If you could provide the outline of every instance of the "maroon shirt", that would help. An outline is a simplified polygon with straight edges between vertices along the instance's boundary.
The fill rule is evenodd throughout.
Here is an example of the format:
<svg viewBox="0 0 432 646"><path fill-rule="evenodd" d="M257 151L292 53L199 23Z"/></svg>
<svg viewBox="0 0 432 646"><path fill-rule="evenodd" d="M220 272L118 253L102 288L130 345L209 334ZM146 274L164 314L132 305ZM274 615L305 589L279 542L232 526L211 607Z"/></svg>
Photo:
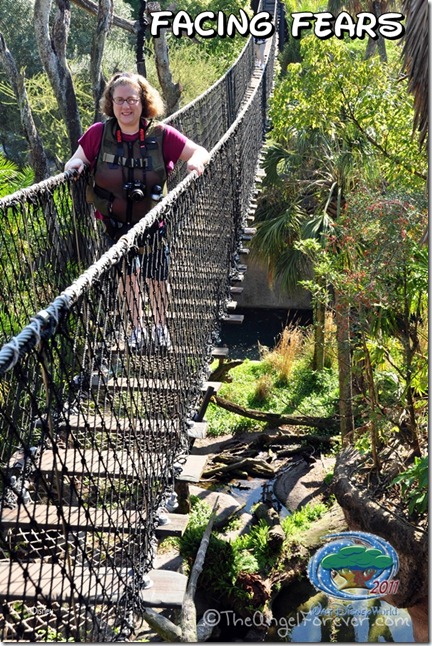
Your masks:
<svg viewBox="0 0 432 646"><path fill-rule="evenodd" d="M163 146L162 152L165 163L167 174L172 171L182 152L188 138L171 126L163 124L164 131ZM94 165L101 145L104 125L102 122L97 122L91 126L81 137L78 142L83 149L86 157L89 161L92 169ZM138 133L132 135L122 134L122 138L125 142L137 140ZM104 217L96 211L96 218L101 219Z"/></svg>

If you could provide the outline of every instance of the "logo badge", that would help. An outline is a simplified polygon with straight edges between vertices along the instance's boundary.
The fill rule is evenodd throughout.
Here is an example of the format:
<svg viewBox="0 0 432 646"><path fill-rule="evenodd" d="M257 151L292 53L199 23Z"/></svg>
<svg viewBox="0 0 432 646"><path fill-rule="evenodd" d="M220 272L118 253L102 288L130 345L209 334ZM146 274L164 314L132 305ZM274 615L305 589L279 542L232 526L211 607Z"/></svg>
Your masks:
<svg viewBox="0 0 432 646"><path fill-rule="evenodd" d="M310 560L308 566L308 576L315 588L335 598L347 600L359 600L377 598L398 592L399 581L394 578L399 568L399 560L396 552L392 546L382 538L366 532L342 532L337 534L331 534L325 537L333 540L320 548Z"/></svg>

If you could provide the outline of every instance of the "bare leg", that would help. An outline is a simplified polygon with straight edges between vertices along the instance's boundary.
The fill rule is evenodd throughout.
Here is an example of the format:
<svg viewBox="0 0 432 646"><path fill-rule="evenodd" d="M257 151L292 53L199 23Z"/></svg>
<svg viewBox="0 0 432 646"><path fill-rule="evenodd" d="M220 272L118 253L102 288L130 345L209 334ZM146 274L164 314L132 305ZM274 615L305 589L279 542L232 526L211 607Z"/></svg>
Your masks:
<svg viewBox="0 0 432 646"><path fill-rule="evenodd" d="M123 280L120 280L119 291L119 300L123 304L122 308L124 312L126 326L131 323L132 331L128 342L130 348L134 350L140 349L149 339L149 335L144 328L143 322L144 320L144 297L143 288L141 282L141 272L139 267L134 267L132 274L126 274Z"/></svg>
<svg viewBox="0 0 432 646"><path fill-rule="evenodd" d="M149 296L151 309L154 320L156 326L160 325L162 326L166 326L166 313L168 308L169 302L170 287L168 281L160 281L152 279L147 279L147 283L149 292Z"/></svg>
<svg viewBox="0 0 432 646"><path fill-rule="evenodd" d="M169 350L173 348L169 332L166 323L166 317L169 301L170 287L168 281L160 281L152 279L147 279L147 283L149 291L149 297L151 309L155 324L153 332L153 340L156 346Z"/></svg>
<svg viewBox="0 0 432 646"><path fill-rule="evenodd" d="M140 270L138 269L130 275L126 275L125 281L120 281L120 300L124 299L126 308L126 315L132 326L132 328L138 328L142 327L143 317L143 297L140 291L140 287L139 283L140 279Z"/></svg>

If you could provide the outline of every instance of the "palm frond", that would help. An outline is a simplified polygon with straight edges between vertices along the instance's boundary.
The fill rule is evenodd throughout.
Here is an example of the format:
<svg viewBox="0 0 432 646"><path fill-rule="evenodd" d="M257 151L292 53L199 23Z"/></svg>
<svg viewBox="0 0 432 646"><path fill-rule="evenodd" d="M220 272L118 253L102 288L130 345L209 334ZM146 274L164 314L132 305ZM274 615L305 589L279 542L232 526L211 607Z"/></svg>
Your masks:
<svg viewBox="0 0 432 646"><path fill-rule="evenodd" d="M282 252L274 261L273 273L275 278L287 292L298 286L299 280L303 280L311 275L311 268L310 263L305 254L301 251L292 247L287 247Z"/></svg>
<svg viewBox="0 0 432 646"><path fill-rule="evenodd" d="M29 186L34 183L34 171L28 166L21 169L13 162L0 153L0 197L3 197L12 193L22 188Z"/></svg>

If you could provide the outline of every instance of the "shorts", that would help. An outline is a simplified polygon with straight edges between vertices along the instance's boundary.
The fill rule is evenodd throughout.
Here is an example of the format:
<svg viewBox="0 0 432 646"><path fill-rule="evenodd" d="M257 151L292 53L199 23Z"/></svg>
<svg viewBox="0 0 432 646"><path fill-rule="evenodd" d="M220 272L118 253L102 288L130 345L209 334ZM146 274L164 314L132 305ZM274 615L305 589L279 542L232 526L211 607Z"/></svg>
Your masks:
<svg viewBox="0 0 432 646"><path fill-rule="evenodd" d="M143 246L131 249L128 253L126 258L127 270L127 275L135 274L141 269L144 278L160 281L167 281L170 262L170 247L166 235L166 230L159 227L151 233L145 236L145 238L142 242ZM106 231L104 235L109 247L112 247L117 241ZM123 260L118 263L121 268ZM123 230L122 235L127 232Z"/></svg>

